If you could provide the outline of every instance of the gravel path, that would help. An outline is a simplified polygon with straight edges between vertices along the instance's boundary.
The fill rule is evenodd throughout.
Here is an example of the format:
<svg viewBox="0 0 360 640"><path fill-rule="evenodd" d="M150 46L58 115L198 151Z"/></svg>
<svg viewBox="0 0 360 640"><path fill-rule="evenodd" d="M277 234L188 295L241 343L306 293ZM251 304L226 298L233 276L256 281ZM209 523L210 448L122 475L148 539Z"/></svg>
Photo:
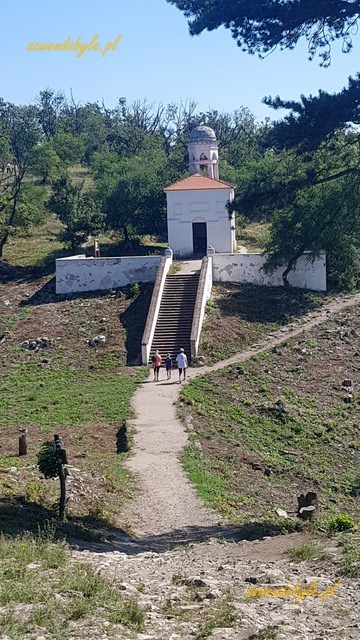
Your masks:
<svg viewBox="0 0 360 640"><path fill-rule="evenodd" d="M140 490L131 503L127 506L124 514L134 533L140 537L168 534L175 537L177 531L191 528L195 538L196 529L214 526L222 524L219 516L204 507L186 476L179 461L179 456L187 441L187 436L183 424L177 419L176 410L180 389L177 371L173 371L170 383L165 380L165 371L161 370L162 380L156 383L151 372L148 380L139 387L133 398L133 408L137 417L130 422L135 431L134 446L134 455L128 462L128 466L138 477ZM296 336L324 322L330 314L360 303L360 294L339 298L301 319L297 320L268 337L262 342L210 367L188 370L188 379L249 359L254 355Z"/></svg>

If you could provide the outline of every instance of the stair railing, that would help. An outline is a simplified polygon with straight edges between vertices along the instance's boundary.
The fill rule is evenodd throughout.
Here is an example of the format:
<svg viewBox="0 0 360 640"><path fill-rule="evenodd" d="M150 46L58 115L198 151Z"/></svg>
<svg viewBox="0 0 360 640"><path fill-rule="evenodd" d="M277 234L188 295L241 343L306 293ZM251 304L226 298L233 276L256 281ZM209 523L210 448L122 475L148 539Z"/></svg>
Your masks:
<svg viewBox="0 0 360 640"><path fill-rule="evenodd" d="M201 267L197 293L196 298L192 326L190 339L191 355L191 360L197 356L201 332L205 314L206 302L211 297L212 283L212 257L208 256L203 258Z"/></svg>
<svg viewBox="0 0 360 640"><path fill-rule="evenodd" d="M152 343L154 336L157 321L161 302L165 284L166 277L172 265L172 251L167 249L165 256L161 258L160 263L158 267L151 300L149 310L141 344L142 360L142 364L148 364Z"/></svg>

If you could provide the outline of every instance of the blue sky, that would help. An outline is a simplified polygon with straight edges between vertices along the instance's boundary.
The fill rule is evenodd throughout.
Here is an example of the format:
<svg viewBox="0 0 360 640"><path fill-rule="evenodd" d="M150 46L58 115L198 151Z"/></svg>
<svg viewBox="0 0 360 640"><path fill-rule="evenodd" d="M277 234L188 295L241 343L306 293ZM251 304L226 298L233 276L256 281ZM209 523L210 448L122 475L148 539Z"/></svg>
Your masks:
<svg viewBox="0 0 360 640"><path fill-rule="evenodd" d="M162 0L2 0L0 32L0 97L18 104L31 103L42 88L49 87L70 94L71 88L77 101L104 101L108 107L113 107L119 97L125 97L130 101L145 98L154 103L166 103L189 99L196 100L199 109L215 108L222 111L231 111L242 106L248 107L260 121L267 117L276 118L278 114L261 103L263 96L271 95L294 99L303 94L316 94L319 88L332 92L342 88L348 76L358 72L359 35L354 37L354 50L348 55L341 54L339 43L334 46L333 63L329 69L321 69L316 60L308 62L306 52L306 43L301 44L293 51L275 52L262 61L239 50L229 31L223 29L193 37L189 36L186 18L180 11ZM110 51L104 56L95 51L86 51L80 59L73 51L27 51L29 42L49 43L64 43L69 36L74 42L79 35L83 44L89 42L96 34L102 47L120 34L122 38L114 51Z"/></svg>

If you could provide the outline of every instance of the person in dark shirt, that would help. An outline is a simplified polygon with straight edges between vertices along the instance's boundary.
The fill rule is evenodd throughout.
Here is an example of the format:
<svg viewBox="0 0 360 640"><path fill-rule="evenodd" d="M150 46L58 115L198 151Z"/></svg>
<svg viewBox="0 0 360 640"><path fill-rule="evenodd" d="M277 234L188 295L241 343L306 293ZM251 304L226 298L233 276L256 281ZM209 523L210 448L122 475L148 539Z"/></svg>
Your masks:
<svg viewBox="0 0 360 640"><path fill-rule="evenodd" d="M171 379L172 363L172 359L170 353L168 353L166 358L165 359L165 366L167 374L167 380Z"/></svg>

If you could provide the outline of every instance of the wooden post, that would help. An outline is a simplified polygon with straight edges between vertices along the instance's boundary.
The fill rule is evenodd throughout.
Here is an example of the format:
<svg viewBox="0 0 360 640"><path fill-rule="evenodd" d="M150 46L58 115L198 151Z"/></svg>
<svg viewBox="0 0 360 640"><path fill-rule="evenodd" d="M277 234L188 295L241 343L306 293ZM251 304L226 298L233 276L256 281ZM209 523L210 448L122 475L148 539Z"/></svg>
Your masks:
<svg viewBox="0 0 360 640"><path fill-rule="evenodd" d="M26 455L27 455L27 435L28 431L26 428L22 427L19 431L20 431L19 440L19 456Z"/></svg>
<svg viewBox="0 0 360 640"><path fill-rule="evenodd" d="M59 517L60 521L64 520L65 513L66 495L66 476L63 465L67 463L67 458L66 451L62 445L62 439L58 434L54 434L54 440L55 448L59 455L58 470L58 474L60 482L60 490L59 513Z"/></svg>
<svg viewBox="0 0 360 640"><path fill-rule="evenodd" d="M126 421L124 420L118 431L116 435L117 439L117 453L121 453L129 451L128 450L127 428Z"/></svg>
<svg viewBox="0 0 360 640"><path fill-rule="evenodd" d="M100 257L100 246L99 239L95 238L94 241L94 257Z"/></svg>
<svg viewBox="0 0 360 640"><path fill-rule="evenodd" d="M311 519L316 513L318 508L318 504L317 495L315 492L308 492L306 495L302 494L297 498L298 502L298 515L301 519L306 520Z"/></svg>

